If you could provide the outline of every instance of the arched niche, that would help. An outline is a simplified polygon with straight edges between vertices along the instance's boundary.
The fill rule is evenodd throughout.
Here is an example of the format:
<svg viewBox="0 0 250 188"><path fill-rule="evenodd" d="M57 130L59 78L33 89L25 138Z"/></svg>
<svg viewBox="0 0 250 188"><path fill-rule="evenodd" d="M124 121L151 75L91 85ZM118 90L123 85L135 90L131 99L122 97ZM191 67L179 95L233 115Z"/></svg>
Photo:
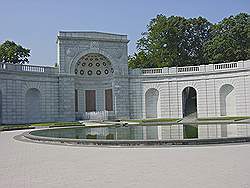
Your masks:
<svg viewBox="0 0 250 188"><path fill-rule="evenodd" d="M25 96L25 101L26 113L26 117L28 122L39 122L41 118L41 93L38 89L34 88L30 88L32 89L28 89Z"/></svg>
<svg viewBox="0 0 250 188"><path fill-rule="evenodd" d="M159 91L157 89L153 88L150 89L149 88L145 94L145 106L146 118L157 118L158 116L158 112L159 114L158 110L159 96Z"/></svg>
<svg viewBox="0 0 250 188"><path fill-rule="evenodd" d="M235 90L233 86L229 84L224 84L226 85L221 86L219 93L220 93L220 115L223 116L235 116L236 114L236 103Z"/></svg>

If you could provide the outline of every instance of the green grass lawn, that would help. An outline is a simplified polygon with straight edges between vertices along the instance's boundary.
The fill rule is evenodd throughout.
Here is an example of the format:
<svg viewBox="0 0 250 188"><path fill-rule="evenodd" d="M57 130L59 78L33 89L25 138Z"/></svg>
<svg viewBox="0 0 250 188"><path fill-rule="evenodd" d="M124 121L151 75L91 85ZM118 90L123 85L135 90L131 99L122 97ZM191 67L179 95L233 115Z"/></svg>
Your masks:
<svg viewBox="0 0 250 188"><path fill-rule="evenodd" d="M82 124L78 122L50 122L46 123L39 123L31 124L32 126L39 127L60 127L75 126L82 126Z"/></svg>
<svg viewBox="0 0 250 188"><path fill-rule="evenodd" d="M0 125L0 131L6 131L17 130L30 129L34 129L34 127L30 125Z"/></svg>
<svg viewBox="0 0 250 188"><path fill-rule="evenodd" d="M146 123L151 122L176 122L181 119L177 118L157 118L155 119L149 119L135 120L126 120L124 121L131 122Z"/></svg>
<svg viewBox="0 0 250 188"><path fill-rule="evenodd" d="M230 116L226 116L224 117L218 117L204 118L199 118L196 120L201 121L214 121L223 120L238 121L248 119L250 119L250 116L234 116L236 117Z"/></svg>
<svg viewBox="0 0 250 188"><path fill-rule="evenodd" d="M56 127L60 127L77 126L82 126L82 124L78 122L48 122L46 123L40 123L28 124L12 125L0 125L0 131L8 131L13 130L30 129L34 129L36 127L51 127L49 128Z"/></svg>

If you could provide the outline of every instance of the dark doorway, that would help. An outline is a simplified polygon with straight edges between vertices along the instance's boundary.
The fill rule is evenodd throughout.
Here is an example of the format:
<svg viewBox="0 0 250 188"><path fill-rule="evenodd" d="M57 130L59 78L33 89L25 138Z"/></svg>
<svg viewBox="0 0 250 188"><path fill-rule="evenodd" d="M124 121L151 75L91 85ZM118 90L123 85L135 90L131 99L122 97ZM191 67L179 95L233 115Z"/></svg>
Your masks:
<svg viewBox="0 0 250 188"><path fill-rule="evenodd" d="M96 91L94 90L86 90L85 93L86 110L86 112L95 112L96 110Z"/></svg>
<svg viewBox="0 0 250 188"><path fill-rule="evenodd" d="M105 110L108 111L113 111L113 100L112 89L108 89L106 90L105 91Z"/></svg>
<svg viewBox="0 0 250 188"><path fill-rule="evenodd" d="M183 113L183 117L189 116L192 117L190 116L194 117L197 117L197 94L196 90L192 87L187 87L183 90L182 95L182 101Z"/></svg>

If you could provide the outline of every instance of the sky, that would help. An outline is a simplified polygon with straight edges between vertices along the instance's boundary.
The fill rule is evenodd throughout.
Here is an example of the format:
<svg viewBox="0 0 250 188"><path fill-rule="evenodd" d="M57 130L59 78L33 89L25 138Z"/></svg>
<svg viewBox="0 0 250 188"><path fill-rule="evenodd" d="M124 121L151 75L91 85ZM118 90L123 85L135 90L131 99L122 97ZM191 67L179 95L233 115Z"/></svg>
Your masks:
<svg viewBox="0 0 250 188"><path fill-rule="evenodd" d="M31 49L30 64L43 65L49 65L53 66L56 62L56 36L59 31L96 31L123 34L128 35L129 42L128 46L129 54L133 54L136 50L136 41L141 37L141 33L146 31L146 27L150 20L154 18L158 14L163 14L167 16L175 15L190 18L201 16L207 18L210 22L215 23L226 17L243 12L250 13L250 0L0 0L0 44L7 40L12 40L26 48Z"/></svg>

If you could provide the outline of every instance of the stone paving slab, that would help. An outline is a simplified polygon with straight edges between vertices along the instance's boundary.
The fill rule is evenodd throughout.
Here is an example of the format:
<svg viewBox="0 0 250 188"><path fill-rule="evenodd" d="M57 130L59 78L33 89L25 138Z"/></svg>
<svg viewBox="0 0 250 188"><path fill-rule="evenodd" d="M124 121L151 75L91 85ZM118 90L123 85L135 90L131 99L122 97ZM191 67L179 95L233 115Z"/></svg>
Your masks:
<svg viewBox="0 0 250 188"><path fill-rule="evenodd" d="M155 148L115 148L81 147L65 146L20 142L12 138L24 131L14 131L12 132L0 132L0 187L7 188L76 188L81 187L88 188L139 187L145 188L150 187L160 188L163 187L177 187L194 188L196 187L209 188L221 187L220 188L250 187L250 144L215 146Z"/></svg>

